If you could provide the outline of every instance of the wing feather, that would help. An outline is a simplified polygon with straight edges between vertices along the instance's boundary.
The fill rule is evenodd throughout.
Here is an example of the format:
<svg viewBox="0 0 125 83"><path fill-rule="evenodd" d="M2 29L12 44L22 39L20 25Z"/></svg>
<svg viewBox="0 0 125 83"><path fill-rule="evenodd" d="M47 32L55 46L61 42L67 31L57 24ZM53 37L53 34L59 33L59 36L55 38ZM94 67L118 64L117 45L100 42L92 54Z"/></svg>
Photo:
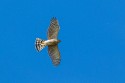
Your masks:
<svg viewBox="0 0 125 83"><path fill-rule="evenodd" d="M60 63L60 53L57 45L51 45L53 46L48 46L48 52L52 61L55 66L59 65Z"/></svg>
<svg viewBox="0 0 125 83"><path fill-rule="evenodd" d="M50 24L48 31L47 35L48 33L48 39L57 39L58 33L60 28L59 25L58 20L56 18L52 18Z"/></svg>

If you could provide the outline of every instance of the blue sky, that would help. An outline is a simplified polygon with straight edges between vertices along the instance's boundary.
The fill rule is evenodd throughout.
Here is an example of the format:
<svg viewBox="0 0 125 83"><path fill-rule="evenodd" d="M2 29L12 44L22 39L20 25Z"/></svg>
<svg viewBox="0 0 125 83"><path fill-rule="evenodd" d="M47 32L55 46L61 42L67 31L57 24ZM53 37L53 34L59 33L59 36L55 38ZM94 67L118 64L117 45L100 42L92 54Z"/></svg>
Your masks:
<svg viewBox="0 0 125 83"><path fill-rule="evenodd" d="M125 0L67 0L1 0L0 3L0 62L0 83L125 83ZM47 34L46 34L50 21L51 17L55 17L59 20L60 26L59 38L62 42L58 45L61 53L61 64L57 67L53 66L51 61L48 55L47 48L43 49L39 54L34 47L35 37L39 37L43 39L47 39Z"/></svg>

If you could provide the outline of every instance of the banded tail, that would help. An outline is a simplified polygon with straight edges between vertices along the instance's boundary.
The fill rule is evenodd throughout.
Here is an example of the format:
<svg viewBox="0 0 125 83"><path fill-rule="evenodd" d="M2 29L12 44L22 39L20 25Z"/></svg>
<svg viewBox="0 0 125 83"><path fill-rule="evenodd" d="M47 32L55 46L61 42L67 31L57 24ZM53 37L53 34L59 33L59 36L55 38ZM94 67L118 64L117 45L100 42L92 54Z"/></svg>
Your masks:
<svg viewBox="0 0 125 83"><path fill-rule="evenodd" d="M36 38L35 45L36 48L38 52L42 50L46 45L44 43L45 40L39 39L41 38Z"/></svg>

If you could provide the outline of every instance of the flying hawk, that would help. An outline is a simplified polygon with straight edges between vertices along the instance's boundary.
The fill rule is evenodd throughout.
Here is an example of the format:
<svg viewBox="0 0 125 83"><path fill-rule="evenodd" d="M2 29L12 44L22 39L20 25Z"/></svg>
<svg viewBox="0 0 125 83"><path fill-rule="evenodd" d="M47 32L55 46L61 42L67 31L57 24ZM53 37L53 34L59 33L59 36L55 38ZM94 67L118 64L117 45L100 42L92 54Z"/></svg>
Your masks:
<svg viewBox="0 0 125 83"><path fill-rule="evenodd" d="M35 45L36 50L39 52L46 46L48 46L48 52L53 64L56 66L60 64L60 53L58 47L58 43L61 42L61 41L57 39L58 34L60 27L58 21L54 16L51 20L50 25L48 29L48 34L47 32L48 38L48 40L43 40L39 38L36 38Z"/></svg>

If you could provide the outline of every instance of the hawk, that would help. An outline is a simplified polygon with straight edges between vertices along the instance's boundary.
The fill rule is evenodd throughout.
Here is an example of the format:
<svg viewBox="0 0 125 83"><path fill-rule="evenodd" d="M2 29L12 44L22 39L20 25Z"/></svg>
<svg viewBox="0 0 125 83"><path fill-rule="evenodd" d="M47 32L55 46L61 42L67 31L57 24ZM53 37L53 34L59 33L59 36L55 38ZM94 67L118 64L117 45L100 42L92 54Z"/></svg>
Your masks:
<svg viewBox="0 0 125 83"><path fill-rule="evenodd" d="M50 26L49 26L47 34L48 36L48 40L43 40L39 38L36 38L35 45L36 50L39 52L46 46L48 46L48 52L53 64L56 66L60 64L60 53L58 47L58 43L61 42L61 41L57 39L58 34L60 27L58 21L55 17L53 17L50 22Z"/></svg>

